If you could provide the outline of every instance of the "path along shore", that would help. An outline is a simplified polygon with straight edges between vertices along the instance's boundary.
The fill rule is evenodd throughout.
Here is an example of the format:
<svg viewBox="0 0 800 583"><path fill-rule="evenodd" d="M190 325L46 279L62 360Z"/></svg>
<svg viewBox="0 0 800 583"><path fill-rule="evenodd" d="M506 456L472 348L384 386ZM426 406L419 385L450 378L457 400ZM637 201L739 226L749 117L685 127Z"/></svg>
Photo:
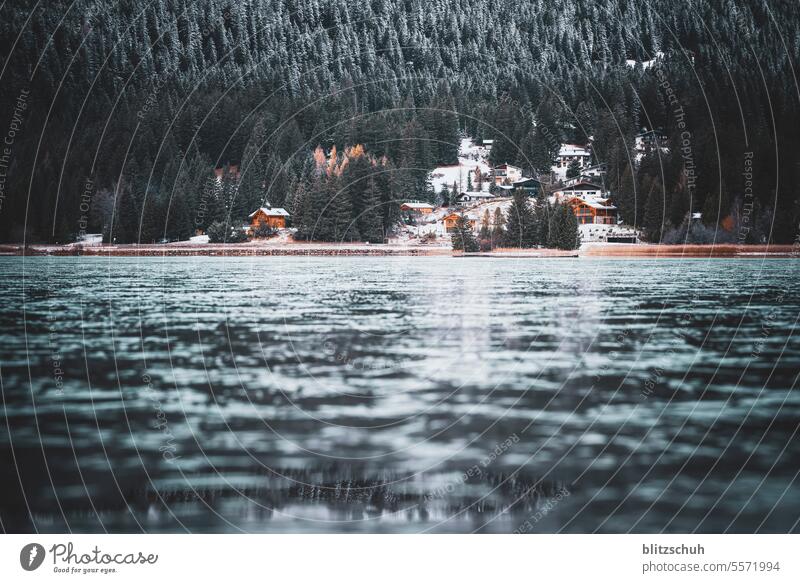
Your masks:
<svg viewBox="0 0 800 583"><path fill-rule="evenodd" d="M53 256L134 256L139 257L194 256L462 256L445 246L389 244L382 245L318 243L293 243L278 245L258 243L224 244L190 244L173 243L167 244L123 245L30 245L8 244L0 245L0 255ZM586 244L578 251L566 251L551 249L516 249L506 248L466 255L490 258L494 257L539 258L549 257L634 258L695 258L734 257L761 258L800 257L800 247L791 245L660 245L638 244L594 244Z"/></svg>

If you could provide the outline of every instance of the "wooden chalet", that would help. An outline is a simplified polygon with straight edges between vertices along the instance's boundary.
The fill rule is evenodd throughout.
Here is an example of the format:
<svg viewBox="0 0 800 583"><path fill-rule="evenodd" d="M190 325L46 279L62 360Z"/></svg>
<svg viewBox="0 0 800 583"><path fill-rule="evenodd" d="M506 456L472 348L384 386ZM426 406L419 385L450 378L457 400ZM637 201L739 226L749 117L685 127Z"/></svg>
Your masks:
<svg viewBox="0 0 800 583"><path fill-rule="evenodd" d="M617 222L617 207L609 204L607 201L587 200L577 197L573 197L565 202L572 208L579 224L600 224L615 225Z"/></svg>
<svg viewBox="0 0 800 583"><path fill-rule="evenodd" d="M277 229L281 229L286 228L286 221L290 214L284 208L276 207L271 207L267 202L267 205L258 209L249 215L250 223L250 230L253 230L262 224L266 224L272 228Z"/></svg>
<svg viewBox="0 0 800 583"><path fill-rule="evenodd" d="M461 215L461 214L453 212L445 216L443 219L444 226L446 231L450 231L455 229L457 222ZM475 230L478 224L478 218L473 215L465 215L472 229Z"/></svg>
<svg viewBox="0 0 800 583"><path fill-rule="evenodd" d="M407 213L412 214L429 214L433 212L434 208L432 205L415 201L405 202L400 205L400 210Z"/></svg>

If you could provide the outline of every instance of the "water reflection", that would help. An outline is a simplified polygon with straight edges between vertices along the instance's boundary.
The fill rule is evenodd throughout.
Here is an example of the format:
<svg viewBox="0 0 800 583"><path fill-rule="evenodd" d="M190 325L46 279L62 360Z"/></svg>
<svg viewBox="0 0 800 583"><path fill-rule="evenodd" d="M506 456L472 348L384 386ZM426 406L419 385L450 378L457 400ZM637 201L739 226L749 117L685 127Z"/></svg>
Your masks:
<svg viewBox="0 0 800 583"><path fill-rule="evenodd" d="M0 438L6 471L0 507L3 528L13 531L456 531L518 532L723 531L786 531L797 528L798 393L795 388L799 369L797 271L789 260L546 260L415 258L2 258L4 301L0 308L2 395L7 429Z"/></svg>

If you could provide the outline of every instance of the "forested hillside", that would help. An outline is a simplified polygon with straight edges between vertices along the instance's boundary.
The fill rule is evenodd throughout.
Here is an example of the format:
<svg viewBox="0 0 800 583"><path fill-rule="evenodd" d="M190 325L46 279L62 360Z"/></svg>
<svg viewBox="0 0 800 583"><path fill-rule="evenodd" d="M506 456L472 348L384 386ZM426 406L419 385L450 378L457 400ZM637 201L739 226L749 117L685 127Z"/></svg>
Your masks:
<svg viewBox="0 0 800 583"><path fill-rule="evenodd" d="M768 236L779 242L791 241L796 232L800 170L800 114L796 69L800 59L800 8L795 0L588 0L466 0L126 0L104 3L55 0L47 3L5 2L0 9L0 50L4 63L0 83L0 129L6 142L2 162L0 238L67 241L81 231L112 231L119 242L184 237L222 217L237 224L264 200L288 208L298 220L315 210L352 218L376 240L377 216L357 217L360 208L377 208L384 229L392 223L391 200L430 196L425 176L434 165L455 162L459 133L495 139L492 161L516 163L530 172L547 169L561 141L585 142L592 135L595 157L608 165L608 184L626 222L642 226L653 240L682 223L690 210L702 211L708 229L742 227L742 216L751 217L747 240ZM348 183L349 200L331 211L320 192L322 162L317 147L341 152L326 175L348 172L376 177ZM669 138L670 152L656 151L634 165L633 136L643 128L662 128ZM239 165L240 181L215 187L214 167Z"/></svg>

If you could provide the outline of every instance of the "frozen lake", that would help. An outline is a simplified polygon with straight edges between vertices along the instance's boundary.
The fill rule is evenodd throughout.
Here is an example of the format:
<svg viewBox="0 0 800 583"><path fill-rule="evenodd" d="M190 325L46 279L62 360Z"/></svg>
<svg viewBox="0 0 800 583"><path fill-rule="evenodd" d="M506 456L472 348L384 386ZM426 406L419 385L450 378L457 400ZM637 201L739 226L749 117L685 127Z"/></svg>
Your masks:
<svg viewBox="0 0 800 583"><path fill-rule="evenodd" d="M5 531L140 532L200 531L299 532L686 532L783 532L799 530L800 393L796 387L800 364L800 264L787 260L629 260L408 257L133 258L5 257L0 258L0 379L2 383L0 518Z"/></svg>

